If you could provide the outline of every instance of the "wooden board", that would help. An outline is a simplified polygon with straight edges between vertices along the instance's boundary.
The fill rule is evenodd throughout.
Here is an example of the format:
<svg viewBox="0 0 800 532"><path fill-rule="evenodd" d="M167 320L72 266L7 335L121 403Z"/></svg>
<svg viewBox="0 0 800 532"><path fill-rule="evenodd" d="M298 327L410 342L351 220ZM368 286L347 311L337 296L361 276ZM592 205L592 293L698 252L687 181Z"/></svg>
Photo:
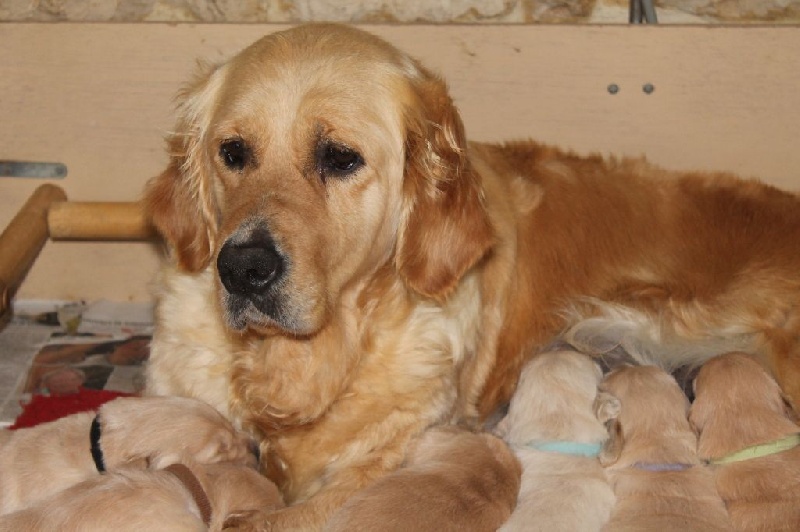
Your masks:
<svg viewBox="0 0 800 532"><path fill-rule="evenodd" d="M464 26L364 26L407 50L446 77L463 115L469 136L478 141L531 137L580 150L643 156L669 168L728 170L759 177L783 187L800 190L800 27ZM223 60L264 34L286 28L277 25L57 24L0 24L0 159L66 162L70 173L61 183L73 201L125 201L138 199L144 181L161 170L166 161L162 139L173 123L173 94L192 73L196 58ZM157 249L146 243L55 243L48 244L20 290L19 298L99 298L141 300L149 298L148 283L157 269ZM0 178L0 228L6 224L41 180ZM648 82L655 88L649 95L641 89ZM613 83L620 88L613 96L606 88Z"/></svg>

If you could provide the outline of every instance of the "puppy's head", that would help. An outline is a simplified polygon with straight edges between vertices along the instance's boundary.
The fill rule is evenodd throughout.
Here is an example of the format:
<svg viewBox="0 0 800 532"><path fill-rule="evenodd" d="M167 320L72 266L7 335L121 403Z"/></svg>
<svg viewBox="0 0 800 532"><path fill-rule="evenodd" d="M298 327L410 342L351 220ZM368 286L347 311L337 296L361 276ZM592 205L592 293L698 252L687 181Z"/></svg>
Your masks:
<svg viewBox="0 0 800 532"><path fill-rule="evenodd" d="M602 376L599 366L588 356L569 350L557 350L538 354L523 367L515 393L511 400L508 413L497 425L495 433L511 444L522 445L534 439L562 439L566 440L592 438L602 430L591 408L596 400L598 385Z"/></svg>
<svg viewBox="0 0 800 532"><path fill-rule="evenodd" d="M765 426L773 419L792 418L791 409L786 401L778 384L761 364L753 357L745 353L731 352L712 358L701 367L693 383L695 398L690 410L690 421L698 432L702 433L710 421L714 420L731 425L742 431L756 429L749 426L752 422L760 426ZM732 431L725 431L722 437L727 438Z"/></svg>
<svg viewBox="0 0 800 532"><path fill-rule="evenodd" d="M687 416L689 404L679 385L671 375L656 366L622 366L610 372L601 383L595 410L599 419L607 423L609 430L609 438L600 456L601 463L606 466L613 464L625 453L632 457L638 457L639 453L668 440L685 450L687 456L693 455L696 444L696 437L689 425ZM604 403L602 397L608 398L608 402Z"/></svg>
<svg viewBox="0 0 800 532"><path fill-rule="evenodd" d="M227 527L235 528L236 524L262 513L276 510L285 506L283 499L276 485L253 469L246 467L224 463L209 465L199 468L205 478L204 486L213 508L212 521L208 529L215 530L222 530Z"/></svg>
<svg viewBox="0 0 800 532"><path fill-rule="evenodd" d="M167 139L172 159L166 171L152 180L146 189L146 204L153 223L169 243L179 267L190 273L213 267L218 273L220 299L227 322L233 329L280 330L299 335L313 334L325 324L344 291L361 283L380 268L390 266L411 289L427 297L442 299L454 288L463 274L488 251L493 239L476 178L468 163L463 127L444 83L410 58L374 36L352 28L332 25L307 25L264 37L223 65L203 68L197 78L181 94L176 132Z"/></svg>
<svg viewBox="0 0 800 532"><path fill-rule="evenodd" d="M454 479L459 477L458 471L465 472L477 477L482 477L487 483L481 491L492 493L499 498L507 498L515 503L522 470L521 465L514 454L504 441L489 433L483 432L475 432L455 426L438 426L429 429L412 442L409 447L405 465L431 470L436 470L439 475L454 473ZM507 490L507 497L501 496L500 492Z"/></svg>

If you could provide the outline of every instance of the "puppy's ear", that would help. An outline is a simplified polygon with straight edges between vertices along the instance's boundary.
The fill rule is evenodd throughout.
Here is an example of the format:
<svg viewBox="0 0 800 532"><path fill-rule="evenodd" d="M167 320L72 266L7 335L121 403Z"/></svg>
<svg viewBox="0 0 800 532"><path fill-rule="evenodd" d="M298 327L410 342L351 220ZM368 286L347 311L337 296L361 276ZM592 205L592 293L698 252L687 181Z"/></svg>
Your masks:
<svg viewBox="0 0 800 532"><path fill-rule="evenodd" d="M613 464L619 459L624 443L624 439L621 425L618 419L621 409L621 404L618 398L601 387L598 391L594 401L593 408L595 415L600 422L604 423L608 432L608 438L604 443L599 456L599 460L602 466L608 466Z"/></svg>
<svg viewBox="0 0 800 532"><path fill-rule="evenodd" d="M691 404L687 418L690 426L693 431L698 437L701 435L704 428L706 419L709 417L707 412L710 406L701 399L695 398L694 402Z"/></svg>
<svg viewBox="0 0 800 532"><path fill-rule="evenodd" d="M185 271L196 272L205 268L209 263L214 251L218 217L210 162L203 146L213 110L213 105L222 82L221 68L202 66L200 75L179 94L178 119L176 130L167 139L170 161L166 170L149 181L145 189L144 203L147 214L152 224L166 240L180 267Z"/></svg>
<svg viewBox="0 0 800 532"><path fill-rule="evenodd" d="M505 438L508 434L509 425L510 423L508 414L497 423L491 431L494 435L500 438Z"/></svg>
<svg viewBox="0 0 800 532"><path fill-rule="evenodd" d="M442 80L420 68L422 78L413 82L413 102L407 112L406 155L404 190L409 206L406 222L400 233L395 261L397 269L411 288L422 295L439 300L445 299L464 274L485 255L493 243L493 232L484 206L480 183L467 158L467 145L463 126L459 115Z"/></svg>
<svg viewBox="0 0 800 532"><path fill-rule="evenodd" d="M593 407L594 408L594 412L599 421L605 424L610 421L616 419L619 415L621 409L621 405L619 399L610 393L605 391L599 391L595 399Z"/></svg>
<svg viewBox="0 0 800 532"><path fill-rule="evenodd" d="M797 424L800 419L792 406L791 402L788 395L781 390L781 397L784 415L791 421Z"/></svg>
<svg viewBox="0 0 800 532"><path fill-rule="evenodd" d="M609 437L604 444L598 458L601 465L605 467L612 465L617 462L621 454L624 444L624 437L621 425L618 419L614 418L606 423L608 429Z"/></svg>

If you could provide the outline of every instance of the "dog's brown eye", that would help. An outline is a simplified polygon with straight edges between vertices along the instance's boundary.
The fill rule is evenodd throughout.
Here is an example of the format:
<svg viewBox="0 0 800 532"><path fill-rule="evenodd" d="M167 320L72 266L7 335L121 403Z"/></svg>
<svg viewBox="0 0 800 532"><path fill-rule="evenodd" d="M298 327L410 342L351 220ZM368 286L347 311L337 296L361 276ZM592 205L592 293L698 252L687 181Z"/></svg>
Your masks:
<svg viewBox="0 0 800 532"><path fill-rule="evenodd" d="M321 147L318 164L323 178L330 177L344 177L354 173L363 166L364 162L359 153L345 146L330 143L326 143Z"/></svg>
<svg viewBox="0 0 800 532"><path fill-rule="evenodd" d="M247 162L248 156L248 149L244 142L240 139L225 140L220 147L220 156L224 164L229 168L233 170L242 170Z"/></svg>

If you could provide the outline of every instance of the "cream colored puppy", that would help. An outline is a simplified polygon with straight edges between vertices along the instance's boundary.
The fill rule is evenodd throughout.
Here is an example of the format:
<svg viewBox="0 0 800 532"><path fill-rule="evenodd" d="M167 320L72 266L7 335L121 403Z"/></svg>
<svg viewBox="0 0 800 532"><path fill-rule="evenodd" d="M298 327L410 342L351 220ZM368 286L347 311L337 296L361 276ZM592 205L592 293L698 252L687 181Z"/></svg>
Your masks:
<svg viewBox="0 0 800 532"><path fill-rule="evenodd" d="M688 401L674 378L657 366L627 366L611 371L601 385L601 389L612 394L620 400L621 408L618 416L612 423L611 437L600 456L618 500L611 517L604 530L617 532L650 530L662 532L709 531L727 531L732 529L725 506L716 490L712 473L702 464L697 455L697 438L688 421Z"/></svg>
<svg viewBox="0 0 800 532"><path fill-rule="evenodd" d="M603 420L616 415L620 403L610 394L597 394L602 374L597 364L587 356L573 351L554 351L539 354L523 368L518 387L511 401L508 413L498 425L496 431L514 450L523 467L522 483L516 507L511 517L500 530L507 531L597 531L608 519L616 500L597 457L608 436Z"/></svg>
<svg viewBox="0 0 800 532"><path fill-rule="evenodd" d="M275 485L250 467L226 463L195 465L172 464L163 470L149 471L130 469L93 477L45 499L30 507L0 517L0 532L37 532L95 530L112 530L116 532L136 532L161 530L170 532L221 531L226 525L226 521L264 509L278 509L284 504Z"/></svg>
<svg viewBox="0 0 800 532"><path fill-rule="evenodd" d="M0 515L21 509L73 485L97 476L99 470L114 471L124 466L159 467L190 459L202 463L229 461L245 464L254 462L249 438L236 431L229 421L207 404L193 399L173 397L117 398L103 405L96 415L91 412L79 413L48 423L29 428L0 432Z"/></svg>
<svg viewBox="0 0 800 532"><path fill-rule="evenodd" d="M427 431L412 446L407 462L404 467L380 479L348 500L342 508L338 510L325 528L325 532L357 532L361 531L404 532L412 529L445 532L481 531L494 532L509 516L514 508L520 483L520 465L507 445L489 433L475 433L453 427L439 427Z"/></svg>
<svg viewBox="0 0 800 532"><path fill-rule="evenodd" d="M695 381L696 398L690 410L690 420L700 432L698 451L700 457L711 462L718 491L726 503L732 521L737 530L750 531L796 531L800 526L800 496L797 489L800 484L800 428L790 417L779 386L756 359L744 353L729 353L712 359L701 368Z"/></svg>

